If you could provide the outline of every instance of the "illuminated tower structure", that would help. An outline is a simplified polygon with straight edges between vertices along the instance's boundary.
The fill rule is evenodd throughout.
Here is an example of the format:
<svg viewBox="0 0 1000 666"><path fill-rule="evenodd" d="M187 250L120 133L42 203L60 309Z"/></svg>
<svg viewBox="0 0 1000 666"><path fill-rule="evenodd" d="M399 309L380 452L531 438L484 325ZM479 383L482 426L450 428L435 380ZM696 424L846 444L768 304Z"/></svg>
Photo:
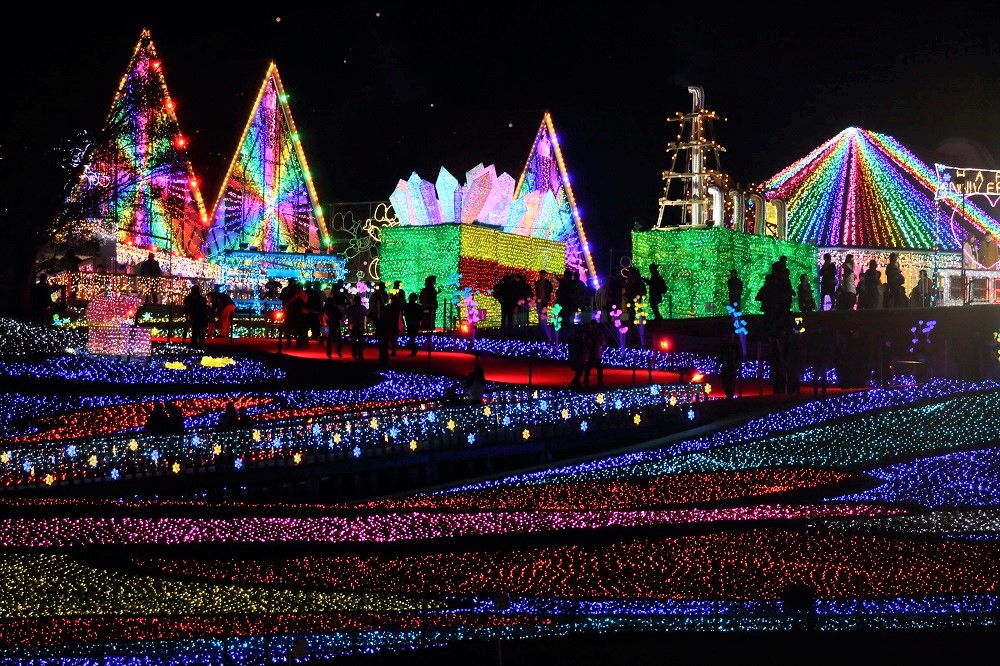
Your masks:
<svg viewBox="0 0 1000 666"><path fill-rule="evenodd" d="M510 216L506 231L532 237L566 243L566 268L577 272L581 279L597 287L596 274L581 215L578 208L551 114L546 112L536 136L525 167L514 189L514 200L520 199L525 205L522 215ZM545 214L547 195L551 195L555 204L552 214Z"/></svg>
<svg viewBox="0 0 1000 666"><path fill-rule="evenodd" d="M276 65L271 61L217 197L205 246L207 254L215 255L224 251L255 248L259 252L315 252L329 245L330 240L300 139Z"/></svg>
<svg viewBox="0 0 1000 666"><path fill-rule="evenodd" d="M80 180L70 198L94 201L88 230L102 246L101 254L123 260L123 255L144 256L146 251L163 251L194 259L201 257L208 217L195 175L186 153L187 143L179 128L175 105L168 91L159 59L148 29L143 29L128 66L116 93L99 139L92 147Z"/></svg>
<svg viewBox="0 0 1000 666"><path fill-rule="evenodd" d="M728 176L721 171L720 154L726 150L714 140L714 120L721 119L714 111L704 110L704 90L697 86L691 86L687 89L692 95L692 109L690 113L677 113L675 117L668 120L680 123L677 140L668 144L667 151L670 155L670 168L663 172L664 193L659 202L659 214L655 227L659 229L681 225L708 226L711 219L718 227L725 211L723 195L727 188ZM666 208L678 210L680 215L664 215Z"/></svg>

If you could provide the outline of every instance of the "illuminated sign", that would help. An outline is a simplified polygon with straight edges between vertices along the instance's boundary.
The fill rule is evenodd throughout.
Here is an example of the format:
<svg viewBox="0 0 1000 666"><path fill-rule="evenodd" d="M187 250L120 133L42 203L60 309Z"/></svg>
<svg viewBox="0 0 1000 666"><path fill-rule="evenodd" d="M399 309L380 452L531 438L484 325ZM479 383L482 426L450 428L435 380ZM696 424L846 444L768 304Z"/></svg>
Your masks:
<svg viewBox="0 0 1000 666"><path fill-rule="evenodd" d="M935 195L935 200L952 199L956 196L968 197L976 195L981 195L987 198L991 206L995 206L1000 199L1000 170L955 167L939 164L935 164L938 181L938 185Z"/></svg>

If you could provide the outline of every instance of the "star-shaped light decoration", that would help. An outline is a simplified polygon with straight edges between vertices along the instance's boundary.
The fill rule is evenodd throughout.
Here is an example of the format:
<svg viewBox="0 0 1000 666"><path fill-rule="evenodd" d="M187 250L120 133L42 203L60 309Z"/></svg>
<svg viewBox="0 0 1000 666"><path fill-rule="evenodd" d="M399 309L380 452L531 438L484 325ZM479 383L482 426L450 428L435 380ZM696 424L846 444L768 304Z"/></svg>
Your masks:
<svg viewBox="0 0 1000 666"><path fill-rule="evenodd" d="M563 408L560 413L561 417L566 421L569 417L569 412L567 408Z"/></svg>
<svg viewBox="0 0 1000 666"><path fill-rule="evenodd" d="M333 443L339 445L341 442L341 438L342 440L340 433L335 433L333 437Z"/></svg>
<svg viewBox="0 0 1000 666"><path fill-rule="evenodd" d="M377 429L379 424L377 418L373 417L369 420L369 425L372 430Z"/></svg>
<svg viewBox="0 0 1000 666"><path fill-rule="evenodd" d="M261 441L262 437L261 433L259 430L255 429L252 433L252 437L253 441L258 443Z"/></svg>
<svg viewBox="0 0 1000 666"><path fill-rule="evenodd" d="M598 393L596 397L595 398L596 403L599 405L603 404L605 400L605 396L604 393Z"/></svg>
<svg viewBox="0 0 1000 666"><path fill-rule="evenodd" d="M490 416L492 412L491 408L487 405L483 407L483 412L484 416L488 417Z"/></svg>
<svg viewBox="0 0 1000 666"><path fill-rule="evenodd" d="M53 485L55 481L55 477L50 473L44 477L44 483L49 486Z"/></svg>
<svg viewBox="0 0 1000 666"><path fill-rule="evenodd" d="M446 424L446 426L448 430L453 432L454 431L456 427L456 423L453 419L449 419Z"/></svg>
<svg viewBox="0 0 1000 666"><path fill-rule="evenodd" d="M181 467L179 463L180 462L174 462L171 468L172 472L176 474L177 474L181 471Z"/></svg>
<svg viewBox="0 0 1000 666"><path fill-rule="evenodd" d="M672 407L676 406L677 402L677 398L675 394L672 394L669 399L669 405Z"/></svg>
<svg viewBox="0 0 1000 666"><path fill-rule="evenodd" d="M215 444L213 448L213 452L215 456L219 456L222 452L222 448L220 444Z"/></svg>
<svg viewBox="0 0 1000 666"><path fill-rule="evenodd" d="M418 447L418 444L416 440L412 439L411 439L409 443L409 449L412 451L416 451Z"/></svg>
<svg viewBox="0 0 1000 666"><path fill-rule="evenodd" d="M293 461L296 465L300 464L302 459L302 455L301 452L296 452L293 457Z"/></svg>
<svg viewBox="0 0 1000 666"><path fill-rule="evenodd" d="M637 426L641 424L642 418L640 413L636 413L633 418L633 423Z"/></svg>
<svg viewBox="0 0 1000 666"><path fill-rule="evenodd" d="M128 447L131 452L135 452L138 448L138 444L137 440L133 438L128 443Z"/></svg>
<svg viewBox="0 0 1000 666"><path fill-rule="evenodd" d="M92 455L88 460L88 464L92 467L96 467L98 463L98 460L96 455ZM8 461L4 461L2 462L6 462Z"/></svg>
<svg viewBox="0 0 1000 666"><path fill-rule="evenodd" d="M10 453L6 451L5 451L1 453L0 454L0 463L7 464L10 462Z"/></svg>
<svg viewBox="0 0 1000 666"><path fill-rule="evenodd" d="M530 439L530 430L526 428L522 431L522 439L526 441Z"/></svg>
<svg viewBox="0 0 1000 666"><path fill-rule="evenodd" d="M704 385L704 389L703 389L705 394L708 395L712 392L712 387L710 383L705 383Z"/></svg>

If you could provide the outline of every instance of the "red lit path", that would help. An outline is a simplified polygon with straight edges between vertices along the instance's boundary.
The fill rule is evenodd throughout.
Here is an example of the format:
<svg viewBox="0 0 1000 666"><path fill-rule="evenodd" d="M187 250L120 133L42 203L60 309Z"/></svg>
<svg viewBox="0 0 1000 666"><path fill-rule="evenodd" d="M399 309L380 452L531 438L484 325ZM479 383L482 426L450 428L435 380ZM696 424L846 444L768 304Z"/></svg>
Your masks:
<svg viewBox="0 0 1000 666"><path fill-rule="evenodd" d="M341 364L366 366L374 370L378 365L378 352L375 346L365 345L363 361L355 361L350 358L348 345L344 346L344 357L326 358L325 343L311 342L304 348L282 346L280 355L277 340L273 338L239 338L230 340L208 338L206 350L216 354L236 353L274 355L275 362L284 358L316 362L317 371L329 375L331 367ZM481 353L480 359L487 381L502 384L540 388L568 388L573 375L566 362L518 357L504 357ZM400 348L395 357L390 356L388 368L408 372L423 372L461 379L468 375L476 362L471 352L431 351L421 350L416 357L411 357L408 350ZM638 368L604 367L604 384L606 388L676 383L680 381L678 372ZM763 398L773 401L805 401L815 399L811 385L802 385L801 394L774 396L769 381L758 382L750 378L742 380L741 393L744 399ZM721 385L717 377L707 376L704 381L712 385L711 396L716 399L722 396ZM592 372L591 385L582 390L596 390L596 376ZM835 395L845 391L830 386L829 395Z"/></svg>

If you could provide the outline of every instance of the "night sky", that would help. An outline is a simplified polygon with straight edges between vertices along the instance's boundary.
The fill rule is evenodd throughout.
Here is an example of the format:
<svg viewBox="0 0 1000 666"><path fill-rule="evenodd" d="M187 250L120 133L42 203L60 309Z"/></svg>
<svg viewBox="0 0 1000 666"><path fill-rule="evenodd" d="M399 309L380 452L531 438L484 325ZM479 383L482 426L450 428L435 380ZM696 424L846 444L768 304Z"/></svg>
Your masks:
<svg viewBox="0 0 1000 666"><path fill-rule="evenodd" d="M415 172L433 182L442 165L464 183L465 172L482 162L518 178L545 111L551 112L599 271L603 272L613 254L628 253L630 230L654 224L669 158L665 145L676 138L675 113L691 110L690 84L705 88L706 107L724 116L714 135L726 150L720 163L734 184L760 183L850 125L889 134L927 159L942 142L958 137L981 144L989 153L1000 154L1000 52L991 15L956 8L903 14L870 5L825 5L769 15L747 9L708 11L704 5L608 10L611 5L583 8L571 3L486 3L484 10L467 3L404 3L336 3L316 11L251 9L174 11L26 9L29 18L5 22L0 43L7 67L0 130L0 157L14 142L46 148L83 130L98 131L143 28L150 28L183 131L191 140L190 157L211 206L270 60L276 62L322 203L386 200L398 182Z"/></svg>

